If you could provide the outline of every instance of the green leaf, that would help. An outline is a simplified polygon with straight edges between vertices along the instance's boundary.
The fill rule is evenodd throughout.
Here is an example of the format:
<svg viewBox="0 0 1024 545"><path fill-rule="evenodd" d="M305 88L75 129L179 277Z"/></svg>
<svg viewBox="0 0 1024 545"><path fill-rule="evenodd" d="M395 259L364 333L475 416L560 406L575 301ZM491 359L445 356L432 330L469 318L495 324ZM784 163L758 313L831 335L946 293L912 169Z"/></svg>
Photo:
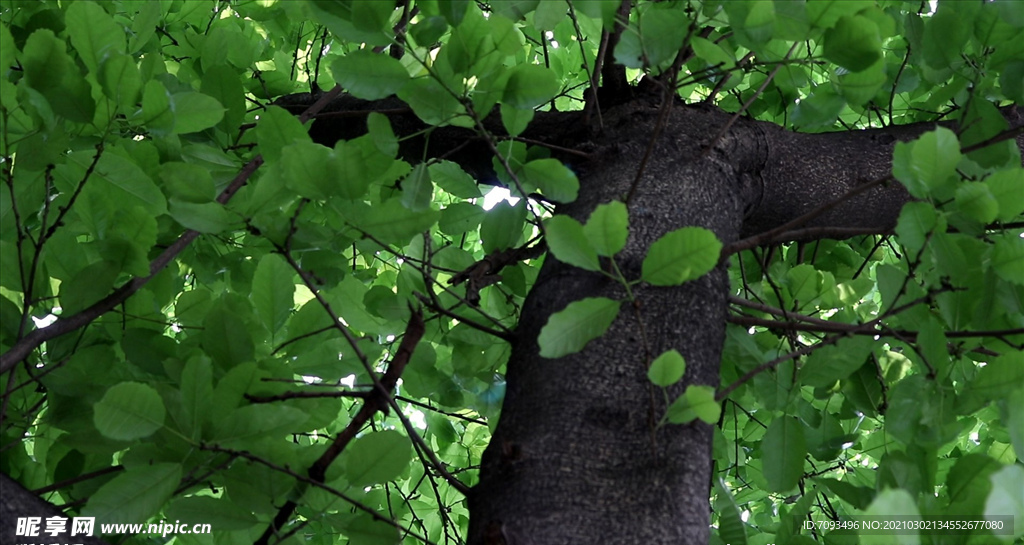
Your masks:
<svg viewBox="0 0 1024 545"><path fill-rule="evenodd" d="M173 493L179 484L182 474L182 464L170 463L157 463L129 468L102 486L91 495L83 511L84 516L94 517L106 524L131 523L142 523L157 513Z"/></svg>
<svg viewBox="0 0 1024 545"><path fill-rule="evenodd" d="M345 451L345 477L352 486L364 486L383 483L396 479L406 470L412 458L412 451L409 438L394 430L385 430L372 433L355 440Z"/></svg>
<svg viewBox="0 0 1024 545"><path fill-rule="evenodd" d="M953 9L943 6L931 17L926 18L924 30L923 51L923 60L934 69L947 69L959 60L966 42L970 38L973 25L971 21L966 21Z"/></svg>
<svg viewBox="0 0 1024 545"><path fill-rule="evenodd" d="M94 405L94 423L101 434L114 440L130 441L151 435L163 425L166 412L163 401L158 393L150 386L135 382L122 382L108 389L101 400Z"/></svg>
<svg viewBox="0 0 1024 545"><path fill-rule="evenodd" d="M481 243L485 252L487 253L508 248L517 244L521 238L526 214L525 201L521 201L514 206L505 201L499 202L485 215L481 225L480 234Z"/></svg>
<svg viewBox="0 0 1024 545"><path fill-rule="evenodd" d="M687 15L681 10L671 9L654 4L645 10L641 10L636 32L642 44L643 59L650 67L659 67L671 61L682 47L687 36L686 30L688 23Z"/></svg>
<svg viewBox="0 0 1024 545"><path fill-rule="evenodd" d="M252 286L250 297L257 315L272 334L278 332L290 315L294 304L293 297L295 289L295 272L292 268L283 258L276 254L266 254L260 260L253 277Z"/></svg>
<svg viewBox="0 0 1024 545"><path fill-rule="evenodd" d="M716 399L715 387L703 385L689 385L686 390L685 394L689 407L699 419L708 424L717 424L721 415L721 405Z"/></svg>
<svg viewBox="0 0 1024 545"><path fill-rule="evenodd" d="M628 217L628 212L625 204L620 201L614 201L597 206L582 229L584 233L592 246L599 255L609 257L613 256L624 248L629 234Z"/></svg>
<svg viewBox="0 0 1024 545"><path fill-rule="evenodd" d="M647 373L649 379L654 385L665 387L672 385L682 379L686 367L685 360L681 354L673 349L663 353L652 362Z"/></svg>
<svg viewBox="0 0 1024 545"><path fill-rule="evenodd" d="M269 162L277 162L281 157L283 147L297 143L310 143L310 138L305 127L299 122L297 118L283 108L276 106L271 106L261 113L256 128L256 136L260 153Z"/></svg>
<svg viewBox="0 0 1024 545"><path fill-rule="evenodd" d="M1024 286L1024 240L1016 236L1002 236L996 240L992 252L991 266L1001 278L1008 282Z"/></svg>
<svg viewBox="0 0 1024 545"><path fill-rule="evenodd" d="M698 418L706 423L713 424L718 422L721 414L721 406L715 398L715 390L712 386L700 385L689 385L683 395L679 396L668 409L666 416L669 422L677 424L687 424Z"/></svg>
<svg viewBox="0 0 1024 545"><path fill-rule="evenodd" d="M1024 469L1019 465L1008 465L991 475L992 492L986 500L984 515L988 517L1000 516L1005 517L1011 517L1013 521L1024 520ZM1000 540L1009 543L1024 536L1024 524L1013 524L1013 534L997 536Z"/></svg>
<svg viewBox="0 0 1024 545"><path fill-rule="evenodd" d="M178 498L172 501L165 511L168 520L180 521L185 524L208 524L220 531L245 530L250 528L257 523L257 518L246 509L241 507L231 500L224 498L215 498L207 496L192 496Z"/></svg>
<svg viewBox="0 0 1024 545"><path fill-rule="evenodd" d="M1004 67L999 77L999 83L1004 95L1015 103L1024 103L1024 61L1018 60L1009 63Z"/></svg>
<svg viewBox="0 0 1024 545"><path fill-rule="evenodd" d="M218 127L228 134L234 134L242 123L246 114L245 90L235 69L225 64L220 64L205 70L203 75L200 90L203 94L212 97L225 107L225 112L223 118Z"/></svg>
<svg viewBox="0 0 1024 545"><path fill-rule="evenodd" d="M737 41L748 48L754 48L769 41L772 37L774 31L775 13L775 7L773 2L748 1L736 1L734 2L726 2L722 5L730 20L737 32ZM674 21L674 26L680 29L685 29L688 21Z"/></svg>
<svg viewBox="0 0 1024 545"><path fill-rule="evenodd" d="M155 183L137 163L117 153L105 152L98 161L92 176L83 191L83 196L88 195L92 198L105 200L116 203L120 206L138 205L153 216L158 216L166 212L166 201L163 194ZM84 169L91 163L92 158L81 154L74 154L68 159Z"/></svg>
<svg viewBox="0 0 1024 545"><path fill-rule="evenodd" d="M878 26L871 20L863 16L856 15L840 17L835 26L825 31L824 52L825 56L839 65L853 72L859 72L875 64L882 56L882 44Z"/></svg>
<svg viewBox="0 0 1024 545"><path fill-rule="evenodd" d="M338 84L342 85L349 94L365 100L378 100L394 94L409 80L409 74L399 61L385 54L374 53L368 49L359 49L339 58L331 63L331 72Z"/></svg>
<svg viewBox="0 0 1024 545"><path fill-rule="evenodd" d="M126 44L124 31L103 8L91 1L79 1L71 4L67 9L65 20L69 37L83 62L91 73L98 73L100 65L109 58L125 52Z"/></svg>
<svg viewBox="0 0 1024 545"><path fill-rule="evenodd" d="M399 144L396 136L393 131L390 121L387 116L377 112L371 112L367 118L367 127L372 140L375 146L379 151L387 156L392 158L396 157L399 149Z"/></svg>
<svg viewBox="0 0 1024 545"><path fill-rule="evenodd" d="M428 167L431 178L437 185L447 192L457 197L465 199L479 198L482 194L475 180L468 174L457 164L450 161L440 161L432 164Z"/></svg>
<svg viewBox="0 0 1024 545"><path fill-rule="evenodd" d="M762 457L765 470L764 475L767 481L769 490L782 493L792 490L797 484L803 475L804 458L807 454L806 443L802 424L793 416L782 416L774 419L769 425L761 444Z"/></svg>
<svg viewBox="0 0 1024 545"><path fill-rule="evenodd" d="M471 0L437 0L438 8L441 14L447 21L450 26L459 26L466 14L468 6L471 4Z"/></svg>
<svg viewBox="0 0 1024 545"><path fill-rule="evenodd" d="M517 136L522 133L533 119L535 113L533 109L516 108L508 104L501 104L500 113L503 125L510 136Z"/></svg>
<svg viewBox="0 0 1024 545"><path fill-rule="evenodd" d="M870 337L862 336L842 338L834 345L824 347L814 351L807 359L800 371L799 376L801 383L815 387L826 387L848 377L864 364L873 347L874 343Z"/></svg>
<svg viewBox="0 0 1024 545"><path fill-rule="evenodd" d="M402 542L397 528L389 524L375 519L366 513L360 512L352 521L345 526L344 533L351 543L358 543L362 545L396 545Z"/></svg>
<svg viewBox="0 0 1024 545"><path fill-rule="evenodd" d="M169 202L169 214L179 223L183 226L201 233L214 234L225 231L234 225L240 224L240 220L227 211L220 203L213 202L203 203L197 203L177 200L172 198Z"/></svg>
<svg viewBox="0 0 1024 545"><path fill-rule="evenodd" d="M314 199L325 199L338 193L338 173L332 161L332 150L321 145L307 142L298 142L284 147L281 151L281 172L285 179L286 186L305 198Z"/></svg>
<svg viewBox="0 0 1024 545"><path fill-rule="evenodd" d="M975 182L965 182L956 190L955 201L958 209L970 218L983 224L987 224L995 220L999 212L999 203L986 184Z"/></svg>
<svg viewBox="0 0 1024 545"><path fill-rule="evenodd" d="M407 104L422 121L430 125L444 125L452 122L455 117L465 114L465 109L461 102L439 83L435 79L428 77L422 77L407 82L398 92L398 97Z"/></svg>
<svg viewBox="0 0 1024 545"><path fill-rule="evenodd" d="M448 29L448 24L444 17L437 15L421 18L411 26L410 33L415 41L420 44L431 44L437 41Z"/></svg>
<svg viewBox="0 0 1024 545"><path fill-rule="evenodd" d="M173 130L174 134L185 134L198 132L217 125L223 117L226 110L221 103L214 98L199 92L184 92L171 95L171 106L175 120Z"/></svg>
<svg viewBox="0 0 1024 545"><path fill-rule="evenodd" d="M212 368L210 359L204 356L194 356L187 361L181 374L180 387L181 403L188 419L186 432L191 432L193 439L199 438L203 422L210 416L209 412L213 399Z"/></svg>
<svg viewBox="0 0 1024 545"><path fill-rule="evenodd" d="M893 163L893 174L915 198L923 199L935 195L936 191L949 186L949 179L956 175L956 167L961 157L959 142L952 131L943 127L938 127L933 131L927 132L912 143L900 142L895 145Z"/></svg>
<svg viewBox="0 0 1024 545"><path fill-rule="evenodd" d="M323 191L327 191L347 199L356 200L362 199L372 183L387 176L392 176L395 180L408 168L408 164L394 159L380 150L379 146L389 147L387 135L372 134L368 137L363 137L349 141L338 141L335 145L332 158L325 169L327 176L335 178L324 182ZM390 126L386 129L390 133Z"/></svg>
<svg viewBox="0 0 1024 545"><path fill-rule="evenodd" d="M224 368L230 368L253 359L254 353L254 343L247 327L240 317L222 306L213 309L205 318L203 322L203 329L200 336L202 346L215 362Z"/></svg>
<svg viewBox="0 0 1024 545"><path fill-rule="evenodd" d="M550 251L560 261L586 270L597 271L601 269L597 254L588 241L583 228L576 220L568 216L556 215L545 222L546 242Z"/></svg>
<svg viewBox="0 0 1024 545"><path fill-rule="evenodd" d="M104 260L93 263L80 270L68 281L61 284L59 294L59 299L63 312L74 314L97 302L114 290L114 282L121 269L119 265Z"/></svg>
<svg viewBox="0 0 1024 545"><path fill-rule="evenodd" d="M1012 139L993 141L988 140L998 137L1010 129L1009 124L997 107L987 101L972 101L968 109L964 111L959 122L963 129L960 137L963 146L983 145L968 154L969 158L980 165L987 168L1000 167L1020 167L1022 163L1020 150Z"/></svg>
<svg viewBox="0 0 1024 545"><path fill-rule="evenodd" d="M57 38L51 30L43 28L32 33L24 44L21 60L25 78L29 85L41 93L46 94L48 89L54 89L60 87L66 72L72 70L73 63L71 57L65 52L65 43Z"/></svg>
<svg viewBox="0 0 1024 545"><path fill-rule="evenodd" d="M44 96L53 112L74 122L88 123L93 120L96 105L91 95L91 86L82 76L74 62L65 51L66 43L59 39L48 29L41 29L32 33L25 44L21 58L26 80L30 86Z"/></svg>
<svg viewBox="0 0 1024 545"><path fill-rule="evenodd" d="M412 171L401 183L402 192L401 199L402 204L407 208L413 211L421 211L429 209L432 200L433 192L433 184L430 178L428 170L424 164L420 163L414 167Z"/></svg>
<svg viewBox="0 0 1024 545"><path fill-rule="evenodd" d="M888 488L882 491L865 511L866 516L890 520L896 517L909 522L920 520L920 514L913 496L905 490ZM861 531L860 536L860 544L865 545L919 545L921 541L917 530L909 528L896 532L890 532L880 533L872 531Z"/></svg>
<svg viewBox="0 0 1024 545"><path fill-rule="evenodd" d="M520 180L525 186L536 186L541 190L545 197L554 202L563 204L575 201L578 195L579 183L575 174L559 160L549 158L530 161L523 166L519 174Z"/></svg>
<svg viewBox="0 0 1024 545"><path fill-rule="evenodd" d="M256 404L241 407L234 410L218 422L215 432L211 438L212 442L224 447L235 446L243 447L262 437L301 432L300 426L309 419L309 415L299 409L287 406L264 404Z"/></svg>
<svg viewBox="0 0 1024 545"><path fill-rule="evenodd" d="M1007 406L1004 420L1009 431L1010 440L1015 452L1024 452L1024 387L1020 387L1006 396Z"/></svg>
<svg viewBox="0 0 1024 545"><path fill-rule="evenodd" d="M517 64L513 69L506 84L502 102L512 107L520 109L533 109L550 100L559 92L560 85L554 73L543 66L535 64Z"/></svg>
<svg viewBox="0 0 1024 545"><path fill-rule="evenodd" d="M427 230L436 223L440 215L438 211L429 209L421 211L410 211L396 197L386 201L378 207L361 209L350 218L352 225L357 228L365 231L387 244L393 243L404 245L414 236Z"/></svg>
<svg viewBox="0 0 1024 545"><path fill-rule="evenodd" d="M805 304L815 298L820 293L821 275L814 267L808 264L800 264L786 272L785 283L793 299Z"/></svg>
<svg viewBox="0 0 1024 545"><path fill-rule="evenodd" d="M133 111L143 88L142 77L132 57L124 54L119 54L108 57L103 64L99 74L100 83L106 96L112 99L126 112Z"/></svg>
<svg viewBox="0 0 1024 545"><path fill-rule="evenodd" d="M0 79L7 79L9 70L14 64L16 55L18 52L15 42L8 25L0 25Z"/></svg>
<svg viewBox="0 0 1024 545"><path fill-rule="evenodd" d="M858 486L852 484L848 482L825 478L815 478L814 481L826 487L830 491L840 498L849 503L857 509L866 509L870 504L874 496L874 490L870 488Z"/></svg>
<svg viewBox="0 0 1024 545"><path fill-rule="evenodd" d="M857 72L842 74L837 74L837 78L839 93L851 105L864 105L876 97L887 81L886 66L884 60L879 60L874 64Z"/></svg>
<svg viewBox="0 0 1024 545"><path fill-rule="evenodd" d="M1012 352L990 359L969 384L960 400L971 400L975 398L978 404L986 404L991 400L998 399L1010 395L1024 383L1024 352Z"/></svg>
<svg viewBox="0 0 1024 545"><path fill-rule="evenodd" d="M370 35L382 35L388 30L390 18L395 8L386 2L362 1L360 2L353 2L351 6L351 21L354 27Z"/></svg>
<svg viewBox="0 0 1024 545"><path fill-rule="evenodd" d="M578 352L584 348L588 342L602 335L614 321L619 312L620 302L601 297L595 297L572 302L561 311L552 314L540 333L538 340L541 356L553 359Z"/></svg>
<svg viewBox="0 0 1024 545"><path fill-rule="evenodd" d="M438 225L440 230L444 233L450 236L459 236L478 227L485 216L485 210L479 206L475 204L467 202L458 202L447 206L442 210Z"/></svg>
<svg viewBox="0 0 1024 545"><path fill-rule="evenodd" d="M902 208L895 230L900 242L912 255L916 255L921 250L932 231L936 228L939 218L933 205L925 202L909 202Z"/></svg>
<svg viewBox="0 0 1024 545"><path fill-rule="evenodd" d="M717 498L715 513L719 516L718 535L722 542L732 545L744 545L748 544L745 524L742 519L740 510L732 494L728 489L725 482L719 477L716 481L715 491Z"/></svg>
<svg viewBox="0 0 1024 545"><path fill-rule="evenodd" d="M690 45L697 56L705 61L709 66L718 67L722 70L730 70L735 66L736 62L735 56L726 51L724 47L705 38L697 36L690 39Z"/></svg>
<svg viewBox="0 0 1024 545"><path fill-rule="evenodd" d="M702 276L715 267L723 245L711 231L698 227L686 227L669 232L652 244L642 264L642 280L654 285L665 286L678 285Z"/></svg>
<svg viewBox="0 0 1024 545"><path fill-rule="evenodd" d="M1024 213L1024 169L1020 168L1005 169L994 173L983 181L999 205L998 220L1004 222L1010 221Z"/></svg>
<svg viewBox="0 0 1024 545"><path fill-rule="evenodd" d="M987 455L975 453L969 453L958 459L949 472L946 481L950 502L951 511L962 515L979 516L983 513L985 501L991 491L990 475L1003 467L1000 463Z"/></svg>
<svg viewBox="0 0 1024 545"><path fill-rule="evenodd" d="M887 433L907 445L918 445L925 448L936 448L952 440L960 430L953 413L953 407L933 381L926 380L923 375L909 375L898 382L890 390L888 397L889 407L884 424Z"/></svg>
<svg viewBox="0 0 1024 545"><path fill-rule="evenodd" d="M173 131L175 124L175 117L170 94L162 83L156 80L149 80L145 85L143 92L141 124L155 136L167 136Z"/></svg>

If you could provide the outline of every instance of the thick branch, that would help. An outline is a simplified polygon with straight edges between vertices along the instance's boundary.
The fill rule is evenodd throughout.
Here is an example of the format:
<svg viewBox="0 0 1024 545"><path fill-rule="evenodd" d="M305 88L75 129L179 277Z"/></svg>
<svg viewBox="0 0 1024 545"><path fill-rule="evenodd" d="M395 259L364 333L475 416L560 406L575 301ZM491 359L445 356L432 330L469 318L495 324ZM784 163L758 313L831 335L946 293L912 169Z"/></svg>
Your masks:
<svg viewBox="0 0 1024 545"><path fill-rule="evenodd" d="M56 506L42 499L35 494L7 475L0 473L0 522L0 544L4 545L31 542L35 540L56 541L41 532L45 526L45 522L41 522L39 527L40 535L35 537L16 536L17 527L16 523L19 518L30 517L40 517L44 520L48 517L67 517ZM71 541L85 545L107 545L105 541L96 536L75 536L68 540L66 536L61 536L62 540ZM67 528L70 532L70 519ZM95 532L99 530L97 524Z"/></svg>
<svg viewBox="0 0 1024 545"><path fill-rule="evenodd" d="M937 123L922 123L866 130L818 134L802 134L790 132L768 123L750 122L736 129L737 149L749 145L741 171L748 207L742 232L744 237L761 236L739 243L745 247L788 240L819 238L830 230L835 235L889 232L895 225L902 206L911 199L905 188L891 177L892 153L897 142L912 140L936 127ZM1023 116L1013 108L1005 108L1001 111L1011 127L987 140L963 149L964 153L1013 138L1024 153ZM941 123L954 129L953 124Z"/></svg>
<svg viewBox="0 0 1024 545"><path fill-rule="evenodd" d="M361 408L342 432L338 434L329 446L307 471L310 480L317 483L324 483L328 467L342 452L370 418L378 411L385 410L389 404L388 400L425 330L421 314L413 311L399 347L387 370L379 380L379 387L368 393ZM279 510L272 523L255 543L264 545L288 523L297 506L296 502L290 500Z"/></svg>

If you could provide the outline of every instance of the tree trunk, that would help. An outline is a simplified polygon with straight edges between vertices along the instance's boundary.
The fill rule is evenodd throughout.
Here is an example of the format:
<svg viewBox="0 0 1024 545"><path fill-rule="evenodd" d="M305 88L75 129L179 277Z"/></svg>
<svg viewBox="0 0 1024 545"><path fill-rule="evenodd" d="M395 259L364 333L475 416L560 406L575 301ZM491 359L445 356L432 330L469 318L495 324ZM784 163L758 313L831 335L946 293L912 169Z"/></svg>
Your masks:
<svg viewBox="0 0 1024 545"><path fill-rule="evenodd" d="M575 354L551 361L538 355L537 335L550 316L571 302L595 295L625 300L624 288L600 275L563 264L549 256L524 306L507 371L507 391L499 424L483 457L480 478L469 499L471 522L469 543L520 545L592 543L641 544L707 543L709 533L712 427L698 421L689 425L656 425L671 401L689 384L719 385L719 364L725 332L728 279L724 264L702 278L677 287L635 286L636 305L625 304L608 332ZM701 153L731 117L717 109L673 108L630 203L630 237L616 261L628 279L639 278L642 260L652 242L673 229L697 225L713 231L725 244L778 226L840 196L856 185L888 175L893 142L914 137L930 126L807 136L786 132L773 125L740 119L707 155ZM584 222L596 205L627 196L658 119L657 106L634 103L604 115L606 136L592 164L582 167L580 199L558 210ZM803 227L891 229L907 196L901 185L878 185L807 223ZM683 354L687 364L684 382L665 395L646 379L647 363L670 348Z"/></svg>

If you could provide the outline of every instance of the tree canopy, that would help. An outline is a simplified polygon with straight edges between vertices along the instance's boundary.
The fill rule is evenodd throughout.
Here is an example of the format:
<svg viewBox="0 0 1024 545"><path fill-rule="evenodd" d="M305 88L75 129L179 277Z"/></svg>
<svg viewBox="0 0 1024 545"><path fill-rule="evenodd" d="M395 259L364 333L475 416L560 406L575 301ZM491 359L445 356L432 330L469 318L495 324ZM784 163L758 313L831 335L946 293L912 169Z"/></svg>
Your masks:
<svg viewBox="0 0 1024 545"><path fill-rule="evenodd" d="M549 543L912 544L1020 543L1024 535L1024 114L1024 12L1017 1L819 0L335 0L0 1L0 473L4 474L4 514L95 517L97 536L111 543L290 543L540 545ZM869 532L851 525L868 516L939 529ZM166 536L117 524L182 523ZM14 517L4 517L4 544L16 532ZM195 524L210 524L211 533L186 533Z"/></svg>

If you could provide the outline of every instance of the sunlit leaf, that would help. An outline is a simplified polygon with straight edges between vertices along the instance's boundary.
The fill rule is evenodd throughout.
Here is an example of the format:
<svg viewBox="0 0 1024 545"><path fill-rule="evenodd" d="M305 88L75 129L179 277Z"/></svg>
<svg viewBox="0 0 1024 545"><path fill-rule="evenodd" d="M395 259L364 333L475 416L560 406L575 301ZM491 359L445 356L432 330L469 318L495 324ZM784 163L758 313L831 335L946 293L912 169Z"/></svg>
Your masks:
<svg viewBox="0 0 1024 545"><path fill-rule="evenodd" d="M620 201L614 201L597 206L582 229L590 243L599 255L609 257L613 256L625 247L628 236L628 213L625 205Z"/></svg>
<svg viewBox="0 0 1024 545"><path fill-rule="evenodd" d="M893 175L904 184L912 195L918 198L926 198L936 191L948 185L949 178L955 174L955 168L961 157L958 140L953 132L943 127L939 127L932 131L925 133L916 141L909 143L900 142L895 145L893 164Z"/></svg>
<svg viewBox="0 0 1024 545"><path fill-rule="evenodd" d="M824 50L825 56L839 65L853 72L858 72L875 64L882 57L882 45L879 30L876 24L865 16L841 16L835 26L827 30L825 34Z"/></svg>
<svg viewBox="0 0 1024 545"><path fill-rule="evenodd" d="M583 228L578 222L570 217L562 215L557 215L545 222L546 241L549 249L556 258L565 263L588 270L595 271L601 269L597 254L588 241Z"/></svg>
<svg viewBox="0 0 1024 545"><path fill-rule="evenodd" d="M595 297L572 302L562 310L551 315L547 323L542 329L538 340L541 356L548 358L557 358L583 350L587 343L603 334L615 319L619 312L620 302L601 297Z"/></svg>
<svg viewBox="0 0 1024 545"><path fill-rule="evenodd" d="M365 49L360 49L337 59L331 65L331 70L335 80L354 96L367 100L374 100L386 97L396 93L409 79L408 72L398 61L384 54L375 54Z"/></svg>
<svg viewBox="0 0 1024 545"><path fill-rule="evenodd" d="M643 262L642 280L654 285L664 286L677 285L704 275L714 267L718 260L722 245L714 233L699 227L687 227L670 232L652 244Z"/></svg>
<svg viewBox="0 0 1024 545"><path fill-rule="evenodd" d="M119 440L133 440L151 435L163 425L166 412L163 402L156 390L145 384L134 382L123 382L108 389L101 400L94 407L94 422L97 428L104 436Z"/></svg>
<svg viewBox="0 0 1024 545"><path fill-rule="evenodd" d="M669 350L659 356L651 363L647 373L649 381L658 386L669 386L681 380L685 371L685 361L682 355L676 350Z"/></svg>
<svg viewBox="0 0 1024 545"><path fill-rule="evenodd" d="M679 396L672 404L667 411L667 418L669 422L677 424L686 424L698 419L710 424L718 423L721 413L721 406L717 400L714 388L703 385L689 385L683 395Z"/></svg>
<svg viewBox="0 0 1024 545"><path fill-rule="evenodd" d="M559 83L555 78L554 73L542 66L529 64L520 64L513 71L505 87L503 102L513 107L523 109L532 109L551 99L559 91Z"/></svg>

